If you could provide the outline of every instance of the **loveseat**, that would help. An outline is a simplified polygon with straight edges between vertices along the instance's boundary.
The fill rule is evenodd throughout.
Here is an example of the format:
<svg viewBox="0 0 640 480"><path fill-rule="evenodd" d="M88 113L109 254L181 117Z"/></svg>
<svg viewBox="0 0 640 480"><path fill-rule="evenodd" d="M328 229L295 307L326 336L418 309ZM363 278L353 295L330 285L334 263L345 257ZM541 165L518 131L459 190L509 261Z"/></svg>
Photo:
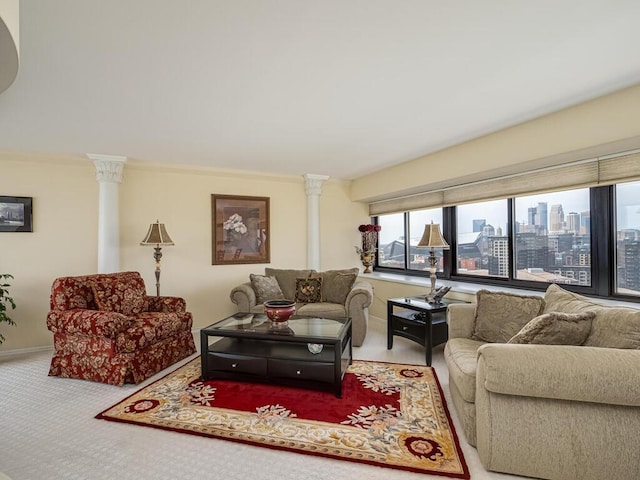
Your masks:
<svg viewBox="0 0 640 480"><path fill-rule="evenodd" d="M361 346L366 336L368 320L368 308L371 304L373 295L371 283L356 280L360 269L328 270L320 273L310 269L283 269L265 268L264 275L250 275L250 281L233 288L230 294L231 301L236 304L239 312L263 312L263 301L281 299L286 299L296 301L296 314L323 317L350 317L352 321L352 341L354 346Z"/></svg>
<svg viewBox="0 0 640 480"><path fill-rule="evenodd" d="M177 297L147 295L144 282L138 272L121 272L116 273L57 278L53 282L50 299L50 311L47 316L47 325L54 335L54 353L48 375L88 380L116 385L140 382L196 351L192 333L192 314L186 311L185 299Z"/></svg>
<svg viewBox="0 0 640 480"><path fill-rule="evenodd" d="M476 304L453 304L448 309L449 339L445 347L445 358L449 373L450 393L468 442L477 448L481 462L485 469L547 479L637 479L640 471L638 433L640 429L640 310L602 305L551 284L537 303L531 297L485 291L479 292Z"/></svg>

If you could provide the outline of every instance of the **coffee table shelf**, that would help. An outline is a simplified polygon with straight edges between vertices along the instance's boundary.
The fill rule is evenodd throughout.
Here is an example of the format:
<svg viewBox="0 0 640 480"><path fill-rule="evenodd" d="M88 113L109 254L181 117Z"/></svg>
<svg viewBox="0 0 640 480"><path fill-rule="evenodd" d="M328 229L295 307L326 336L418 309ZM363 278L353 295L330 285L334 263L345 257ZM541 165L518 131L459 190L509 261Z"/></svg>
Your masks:
<svg viewBox="0 0 640 480"><path fill-rule="evenodd" d="M331 319L313 317L295 316L290 319L288 328L273 328L263 314L237 314L201 330L202 380L219 379L277 384L331 391L340 398L342 390L342 378L352 360L351 320L347 318ZM309 343L322 345L322 352L315 354L311 353L308 347ZM210 337L222 337L210 344Z"/></svg>

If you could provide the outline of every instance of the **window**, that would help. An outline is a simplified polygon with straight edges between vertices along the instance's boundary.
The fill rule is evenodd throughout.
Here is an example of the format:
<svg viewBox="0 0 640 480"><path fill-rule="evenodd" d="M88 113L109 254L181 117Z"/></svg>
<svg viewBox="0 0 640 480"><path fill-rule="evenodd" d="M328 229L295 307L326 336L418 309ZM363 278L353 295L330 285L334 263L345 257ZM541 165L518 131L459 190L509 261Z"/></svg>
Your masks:
<svg viewBox="0 0 640 480"><path fill-rule="evenodd" d="M616 293L627 295L640 296L640 181L615 185L615 192L616 258L615 279Z"/></svg>
<svg viewBox="0 0 640 480"><path fill-rule="evenodd" d="M457 273L463 275L471 275L491 277L509 277L509 243L507 223L508 215L508 207L507 200L496 200L485 202L463 205L456 207L457 227L456 245Z"/></svg>
<svg viewBox="0 0 640 480"><path fill-rule="evenodd" d="M514 202L515 218L515 278L521 280L587 286L591 286L590 198L588 188L515 198Z"/></svg>
<svg viewBox="0 0 640 480"><path fill-rule="evenodd" d="M381 228L378 239L379 245L377 266L400 269L405 269L405 216L402 212L397 214L381 215L378 218L378 224Z"/></svg>

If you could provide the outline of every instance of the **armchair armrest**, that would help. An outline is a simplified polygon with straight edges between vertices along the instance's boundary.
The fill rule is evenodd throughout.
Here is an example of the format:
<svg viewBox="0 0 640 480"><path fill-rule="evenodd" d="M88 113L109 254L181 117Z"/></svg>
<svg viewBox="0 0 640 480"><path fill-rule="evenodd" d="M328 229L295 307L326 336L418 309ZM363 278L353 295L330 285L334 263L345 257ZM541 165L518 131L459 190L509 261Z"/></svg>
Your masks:
<svg viewBox="0 0 640 480"><path fill-rule="evenodd" d="M148 312L175 313L182 313L186 312L186 303L184 299L180 297L168 296L146 296L146 301L148 305Z"/></svg>
<svg viewBox="0 0 640 480"><path fill-rule="evenodd" d="M483 388L489 391L502 394L631 406L640 406L640 350L620 349L581 346L547 345L518 345L493 343L481 346L478 351L478 365L477 388Z"/></svg>
<svg viewBox="0 0 640 480"><path fill-rule="evenodd" d="M257 302L255 292L250 282L246 282L232 289L230 293L230 298L232 302L236 304L239 312L250 312L252 308L256 306Z"/></svg>
<svg viewBox="0 0 640 480"><path fill-rule="evenodd" d="M132 325L133 319L122 314L114 312L79 309L72 309L70 310L53 310L48 313L46 322L49 330L53 332L63 332L71 334L77 334L79 333L92 336L100 336L114 339L120 331L124 331Z"/></svg>
<svg viewBox="0 0 640 480"><path fill-rule="evenodd" d="M462 304L452 304L448 306L447 311L448 334L448 338L471 338L473 332L476 304Z"/></svg>

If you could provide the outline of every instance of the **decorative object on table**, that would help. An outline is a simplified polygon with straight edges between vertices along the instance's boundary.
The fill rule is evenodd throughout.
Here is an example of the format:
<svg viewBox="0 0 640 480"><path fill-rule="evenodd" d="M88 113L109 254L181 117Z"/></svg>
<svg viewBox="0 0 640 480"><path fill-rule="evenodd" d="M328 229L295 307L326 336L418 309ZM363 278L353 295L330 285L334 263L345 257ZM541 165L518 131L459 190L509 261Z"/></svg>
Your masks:
<svg viewBox="0 0 640 480"><path fill-rule="evenodd" d="M308 350L313 354L318 354L322 352L323 348L323 344L319 344L309 343L307 345Z"/></svg>
<svg viewBox="0 0 640 480"><path fill-rule="evenodd" d="M341 399L331 393L284 386L225 380L201 381L201 358L197 358L97 415L100 419L250 444L255 446L280 449L301 454L320 455L338 460L365 463L381 467L469 480L469 471L440 385L434 370L430 367L383 362L353 361L344 375Z"/></svg>
<svg viewBox="0 0 640 480"><path fill-rule="evenodd" d="M0 232L33 232L32 217L32 197L0 196Z"/></svg>
<svg viewBox="0 0 640 480"><path fill-rule="evenodd" d="M296 306L294 302L286 299L284 300L269 300L264 302L264 312L271 322L273 326L278 328L287 326L290 317L295 314Z"/></svg>
<svg viewBox="0 0 640 480"><path fill-rule="evenodd" d="M361 234L361 247L355 246L356 251L360 256L361 261L365 269L363 273L371 273L371 267L374 263L375 259L375 254L377 250L378 233L382 230L380 225L366 224L361 224L358 228Z"/></svg>
<svg viewBox="0 0 640 480"><path fill-rule="evenodd" d="M427 300L431 303L436 303L440 301L436 299L436 280L437 260L435 254L435 248L439 248L447 251L450 247L443 237L440 228L439 224L434 224L432 221L431 224L426 224L422 237L417 246L418 247L426 247L430 248L429 259L429 266L431 286L430 290L427 295Z"/></svg>
<svg viewBox="0 0 640 480"><path fill-rule="evenodd" d="M162 255L161 250L162 246L171 246L175 245L171 238L169 237L164 224L159 223L159 220L151 224L147 233L140 245L145 246L154 246L154 257L156 264L155 274L156 282L156 296L160 296L160 272L161 274L160 262Z"/></svg>
<svg viewBox="0 0 640 480"><path fill-rule="evenodd" d="M451 287L445 286L436 289L434 294L433 297L433 303L437 304L441 303L444 296L450 291Z"/></svg>
<svg viewBox="0 0 640 480"><path fill-rule="evenodd" d="M212 265L270 263L269 220L269 197L261 197L226 195L211 194L212 204Z"/></svg>
<svg viewBox="0 0 640 480"><path fill-rule="evenodd" d="M10 325L15 325L15 321L6 313L9 307L13 310L16 308L15 302L11 296L9 296L9 292L8 288L11 284L5 283L8 279L13 279L14 277L9 274L0 274L0 323L6 323ZM0 345L5 341L5 337L0 333Z"/></svg>

